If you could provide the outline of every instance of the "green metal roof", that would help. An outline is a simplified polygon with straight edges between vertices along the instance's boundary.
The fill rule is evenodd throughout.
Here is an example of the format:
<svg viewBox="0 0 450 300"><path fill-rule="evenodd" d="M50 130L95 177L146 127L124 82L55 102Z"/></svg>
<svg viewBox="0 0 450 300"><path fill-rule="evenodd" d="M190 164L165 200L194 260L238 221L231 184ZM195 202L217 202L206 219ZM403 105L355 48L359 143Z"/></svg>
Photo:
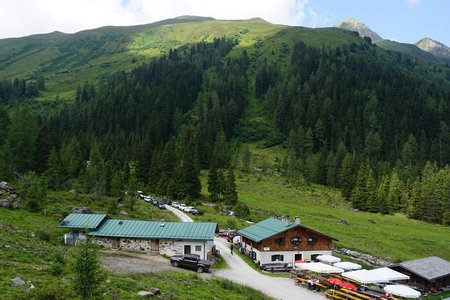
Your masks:
<svg viewBox="0 0 450 300"><path fill-rule="evenodd" d="M174 239L201 240L213 240L217 225L216 223L208 222L163 222L126 220L106 220L97 230L89 233L89 235L101 237L143 238Z"/></svg>
<svg viewBox="0 0 450 300"><path fill-rule="evenodd" d="M96 229L105 218L107 218L107 215L103 214L70 214L64 218L59 224L58 227L63 228L89 229Z"/></svg>
<svg viewBox="0 0 450 300"><path fill-rule="evenodd" d="M260 222L238 231L238 233L256 242L258 242L272 236L285 231L299 225L294 223L286 226L285 222L274 218L270 218Z"/></svg>
<svg viewBox="0 0 450 300"><path fill-rule="evenodd" d="M317 231L296 223L292 223L286 226L285 221L280 220L273 218L269 218L265 220L238 231L239 234L248 238L256 242L259 242L270 237L290 229L296 227L300 227L315 233L333 240L338 240L334 238Z"/></svg>

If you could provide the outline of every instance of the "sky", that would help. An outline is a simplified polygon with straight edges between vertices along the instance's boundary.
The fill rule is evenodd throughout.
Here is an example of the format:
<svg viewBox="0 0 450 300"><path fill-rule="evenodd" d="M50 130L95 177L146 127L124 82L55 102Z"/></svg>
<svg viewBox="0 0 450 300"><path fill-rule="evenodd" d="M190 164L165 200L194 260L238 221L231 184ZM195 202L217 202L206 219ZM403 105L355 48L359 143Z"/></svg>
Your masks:
<svg viewBox="0 0 450 300"><path fill-rule="evenodd" d="M272 23L311 27L328 27L349 18L355 18L363 22L382 37L400 42L414 43L424 37L429 37L450 46L450 19L447 15L450 11L450 1L446 0L0 0L0 38L18 37L55 31L70 33L110 25L124 26L149 23L182 15L208 16L218 19L245 19L260 17Z"/></svg>

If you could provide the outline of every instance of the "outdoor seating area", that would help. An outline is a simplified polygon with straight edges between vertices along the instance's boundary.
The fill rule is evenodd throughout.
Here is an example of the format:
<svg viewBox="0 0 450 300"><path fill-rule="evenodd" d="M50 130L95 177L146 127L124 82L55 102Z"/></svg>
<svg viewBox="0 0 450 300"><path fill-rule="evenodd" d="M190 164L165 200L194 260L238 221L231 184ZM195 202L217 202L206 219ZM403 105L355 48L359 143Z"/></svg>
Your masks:
<svg viewBox="0 0 450 300"><path fill-rule="evenodd" d="M370 270L353 270L362 267L353 263L341 262L331 257L327 257L319 262L307 263L299 262L295 263L295 268L292 272L295 276L295 280L296 284L305 286L309 289L319 292L324 292L327 297L331 299L346 300L383 300L410 299L419 298L422 294L411 287L400 284L409 279L409 276L386 267ZM336 264L342 267L338 268Z"/></svg>

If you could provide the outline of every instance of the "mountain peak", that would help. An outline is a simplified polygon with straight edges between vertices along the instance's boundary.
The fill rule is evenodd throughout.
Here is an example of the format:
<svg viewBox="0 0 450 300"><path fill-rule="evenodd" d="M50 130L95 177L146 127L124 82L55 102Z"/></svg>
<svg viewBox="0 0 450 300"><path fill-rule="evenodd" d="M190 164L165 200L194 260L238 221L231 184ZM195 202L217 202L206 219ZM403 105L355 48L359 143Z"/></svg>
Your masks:
<svg viewBox="0 0 450 300"><path fill-rule="evenodd" d="M450 48L442 43L439 42L430 38L425 37L416 43L415 45L421 49L430 53L431 53L436 56L441 57L448 59L450 59Z"/></svg>
<svg viewBox="0 0 450 300"><path fill-rule="evenodd" d="M362 37L370 37L374 43L375 42L383 39L377 34L377 33L373 31L362 22L358 20L353 18L350 18L346 20L335 24L335 27L347 30L359 32L357 33Z"/></svg>

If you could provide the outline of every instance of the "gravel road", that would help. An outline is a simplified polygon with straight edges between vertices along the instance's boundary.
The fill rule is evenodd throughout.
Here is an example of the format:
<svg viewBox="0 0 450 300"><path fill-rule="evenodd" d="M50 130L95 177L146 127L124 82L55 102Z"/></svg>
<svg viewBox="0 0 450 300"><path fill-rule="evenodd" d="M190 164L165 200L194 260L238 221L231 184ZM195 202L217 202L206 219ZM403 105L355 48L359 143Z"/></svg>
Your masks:
<svg viewBox="0 0 450 300"><path fill-rule="evenodd" d="M216 236L215 241L216 247L219 249L222 256L228 265L228 269L219 270L213 272L213 275L231 280L238 283L246 285L261 291L267 295L276 299L289 300L296 300L300 299L309 300L322 300L327 298L321 294L311 291L299 286L295 285L294 280L289 278L273 277L264 275L256 271L249 266L237 255L231 255L229 244L224 238L217 238ZM194 222L191 218L181 211L166 204L166 208L174 213L184 222Z"/></svg>

